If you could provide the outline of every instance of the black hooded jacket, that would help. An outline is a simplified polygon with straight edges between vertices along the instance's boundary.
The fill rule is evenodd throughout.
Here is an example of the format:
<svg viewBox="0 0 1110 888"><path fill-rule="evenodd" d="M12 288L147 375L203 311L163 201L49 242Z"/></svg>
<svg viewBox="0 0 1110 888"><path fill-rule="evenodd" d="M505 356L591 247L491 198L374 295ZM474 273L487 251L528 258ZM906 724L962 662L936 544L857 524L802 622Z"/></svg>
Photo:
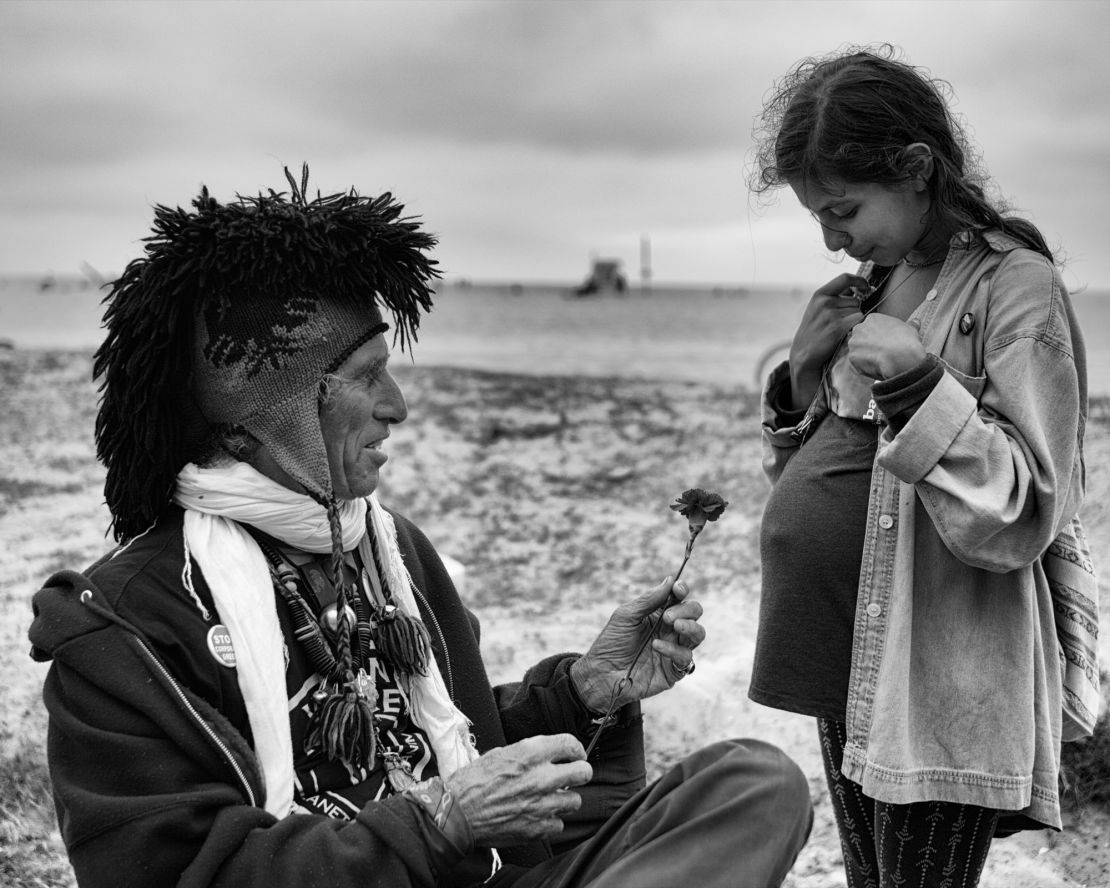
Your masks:
<svg viewBox="0 0 1110 888"><path fill-rule="evenodd" d="M442 843L430 843L419 811L405 796L368 803L352 822L299 813L279 820L264 810L264 790L234 669L222 666L210 655L205 637L218 616L198 566L192 563L194 590L213 616L207 622L184 586L183 511L173 506L151 530L81 573L66 570L53 576L35 596L31 639L36 660L53 660L43 691L49 715L48 759L62 835L80 886L289 888L314 885L400 888L454 884L462 861L443 857ZM395 515L400 550L422 597L422 615L431 632L435 657L454 701L470 720L480 752L530 736L568 731L585 740L593 730L588 715L571 686L568 669L575 655L561 654L540 661L520 682L492 688L478 651L478 620L463 606L440 559L424 535L406 519ZM626 799L644 785L642 726L637 706L629 706L599 744L593 783L583 791L583 804L554 848L546 842L501 850L508 866L527 866L591 834Z"/></svg>

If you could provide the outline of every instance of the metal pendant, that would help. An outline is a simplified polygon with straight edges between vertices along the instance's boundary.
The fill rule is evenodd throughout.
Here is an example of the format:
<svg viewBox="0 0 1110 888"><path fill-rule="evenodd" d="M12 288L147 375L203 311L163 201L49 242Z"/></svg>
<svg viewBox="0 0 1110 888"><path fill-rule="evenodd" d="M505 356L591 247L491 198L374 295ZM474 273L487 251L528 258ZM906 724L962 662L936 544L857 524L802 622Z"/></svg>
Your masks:
<svg viewBox="0 0 1110 888"><path fill-rule="evenodd" d="M319 624L331 641L335 639L338 628L338 610L337 603L333 602L325 607L320 613ZM349 626L354 627L356 620L356 616L354 610L347 604L344 609L346 613Z"/></svg>
<svg viewBox="0 0 1110 888"><path fill-rule="evenodd" d="M411 764L394 751L387 751L382 753L382 758L386 771L386 776L391 786L396 793L400 793L413 786L416 782L412 774Z"/></svg>
<svg viewBox="0 0 1110 888"><path fill-rule="evenodd" d="M391 604L387 604L380 607L374 608L374 620L376 625L393 622L397 618L398 612L397 607Z"/></svg>

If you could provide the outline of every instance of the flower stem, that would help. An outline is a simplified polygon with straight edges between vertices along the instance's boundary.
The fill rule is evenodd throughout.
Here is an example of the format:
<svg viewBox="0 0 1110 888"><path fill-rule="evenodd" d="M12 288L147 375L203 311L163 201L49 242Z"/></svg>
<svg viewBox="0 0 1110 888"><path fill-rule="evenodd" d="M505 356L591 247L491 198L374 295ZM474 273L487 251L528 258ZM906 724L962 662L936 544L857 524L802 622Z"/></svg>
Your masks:
<svg viewBox="0 0 1110 888"><path fill-rule="evenodd" d="M671 592L656 615L652 619L649 629L634 655L626 673L614 686L605 714L594 721L598 726L585 751L587 761L605 727L615 721L614 713L621 693L634 684L632 675L637 662L650 642L655 638L665 610L678 601ZM690 558L695 540L702 528L691 526L689 538L687 542L683 559L671 583L672 587L677 582Z"/></svg>

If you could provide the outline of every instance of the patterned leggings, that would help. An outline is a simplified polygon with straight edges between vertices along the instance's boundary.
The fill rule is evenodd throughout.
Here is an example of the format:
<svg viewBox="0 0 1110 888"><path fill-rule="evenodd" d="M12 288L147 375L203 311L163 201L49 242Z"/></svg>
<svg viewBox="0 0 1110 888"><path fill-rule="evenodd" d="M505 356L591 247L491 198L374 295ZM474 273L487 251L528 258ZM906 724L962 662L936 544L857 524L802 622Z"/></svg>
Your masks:
<svg viewBox="0 0 1110 888"><path fill-rule="evenodd" d="M838 827L849 888L975 888L979 880L999 816L997 811L976 806L935 801L906 804L889 804L877 801L864 795L859 785L843 777L840 772L846 738L845 724L837 721L818 718L818 727L826 778Z"/></svg>

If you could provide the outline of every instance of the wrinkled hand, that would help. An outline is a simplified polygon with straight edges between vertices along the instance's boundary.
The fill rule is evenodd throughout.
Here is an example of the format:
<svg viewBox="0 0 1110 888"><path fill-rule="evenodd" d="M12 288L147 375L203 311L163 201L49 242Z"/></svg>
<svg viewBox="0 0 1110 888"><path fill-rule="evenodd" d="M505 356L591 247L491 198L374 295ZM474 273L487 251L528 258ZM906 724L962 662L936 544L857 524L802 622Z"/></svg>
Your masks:
<svg viewBox="0 0 1110 888"><path fill-rule="evenodd" d="M848 343L848 355L850 364L859 372L868 377L879 380L889 379L916 366L927 357L916 326L889 315L872 312L852 329Z"/></svg>
<svg viewBox="0 0 1110 888"><path fill-rule="evenodd" d="M568 788L587 784L592 777L592 768L585 760L585 749L576 738L568 734L532 737L488 752L456 771L445 782L470 823L476 847L504 847L558 834L563 828L562 815L575 811L581 806L581 795Z"/></svg>
<svg viewBox="0 0 1110 888"><path fill-rule="evenodd" d="M858 275L842 274L822 286L814 293L806 307L792 342L789 358L791 373L791 391L793 406L798 409L808 406L819 387L823 368L844 337L863 317L860 307L861 303L853 288L865 294L870 290L866 279Z"/></svg>
<svg viewBox="0 0 1110 888"><path fill-rule="evenodd" d="M592 712L605 712L609 706L614 689L625 677L641 644L652 625L651 617L665 606L671 593L677 601L664 609L658 635L637 659L631 677L631 684L626 682L617 701L618 706L652 696L673 686L693 662L693 650L705 639L705 629L697 622L703 612L701 604L687 597L689 590L684 582L673 583L669 579L617 608L587 653L570 667L570 675L583 701Z"/></svg>

